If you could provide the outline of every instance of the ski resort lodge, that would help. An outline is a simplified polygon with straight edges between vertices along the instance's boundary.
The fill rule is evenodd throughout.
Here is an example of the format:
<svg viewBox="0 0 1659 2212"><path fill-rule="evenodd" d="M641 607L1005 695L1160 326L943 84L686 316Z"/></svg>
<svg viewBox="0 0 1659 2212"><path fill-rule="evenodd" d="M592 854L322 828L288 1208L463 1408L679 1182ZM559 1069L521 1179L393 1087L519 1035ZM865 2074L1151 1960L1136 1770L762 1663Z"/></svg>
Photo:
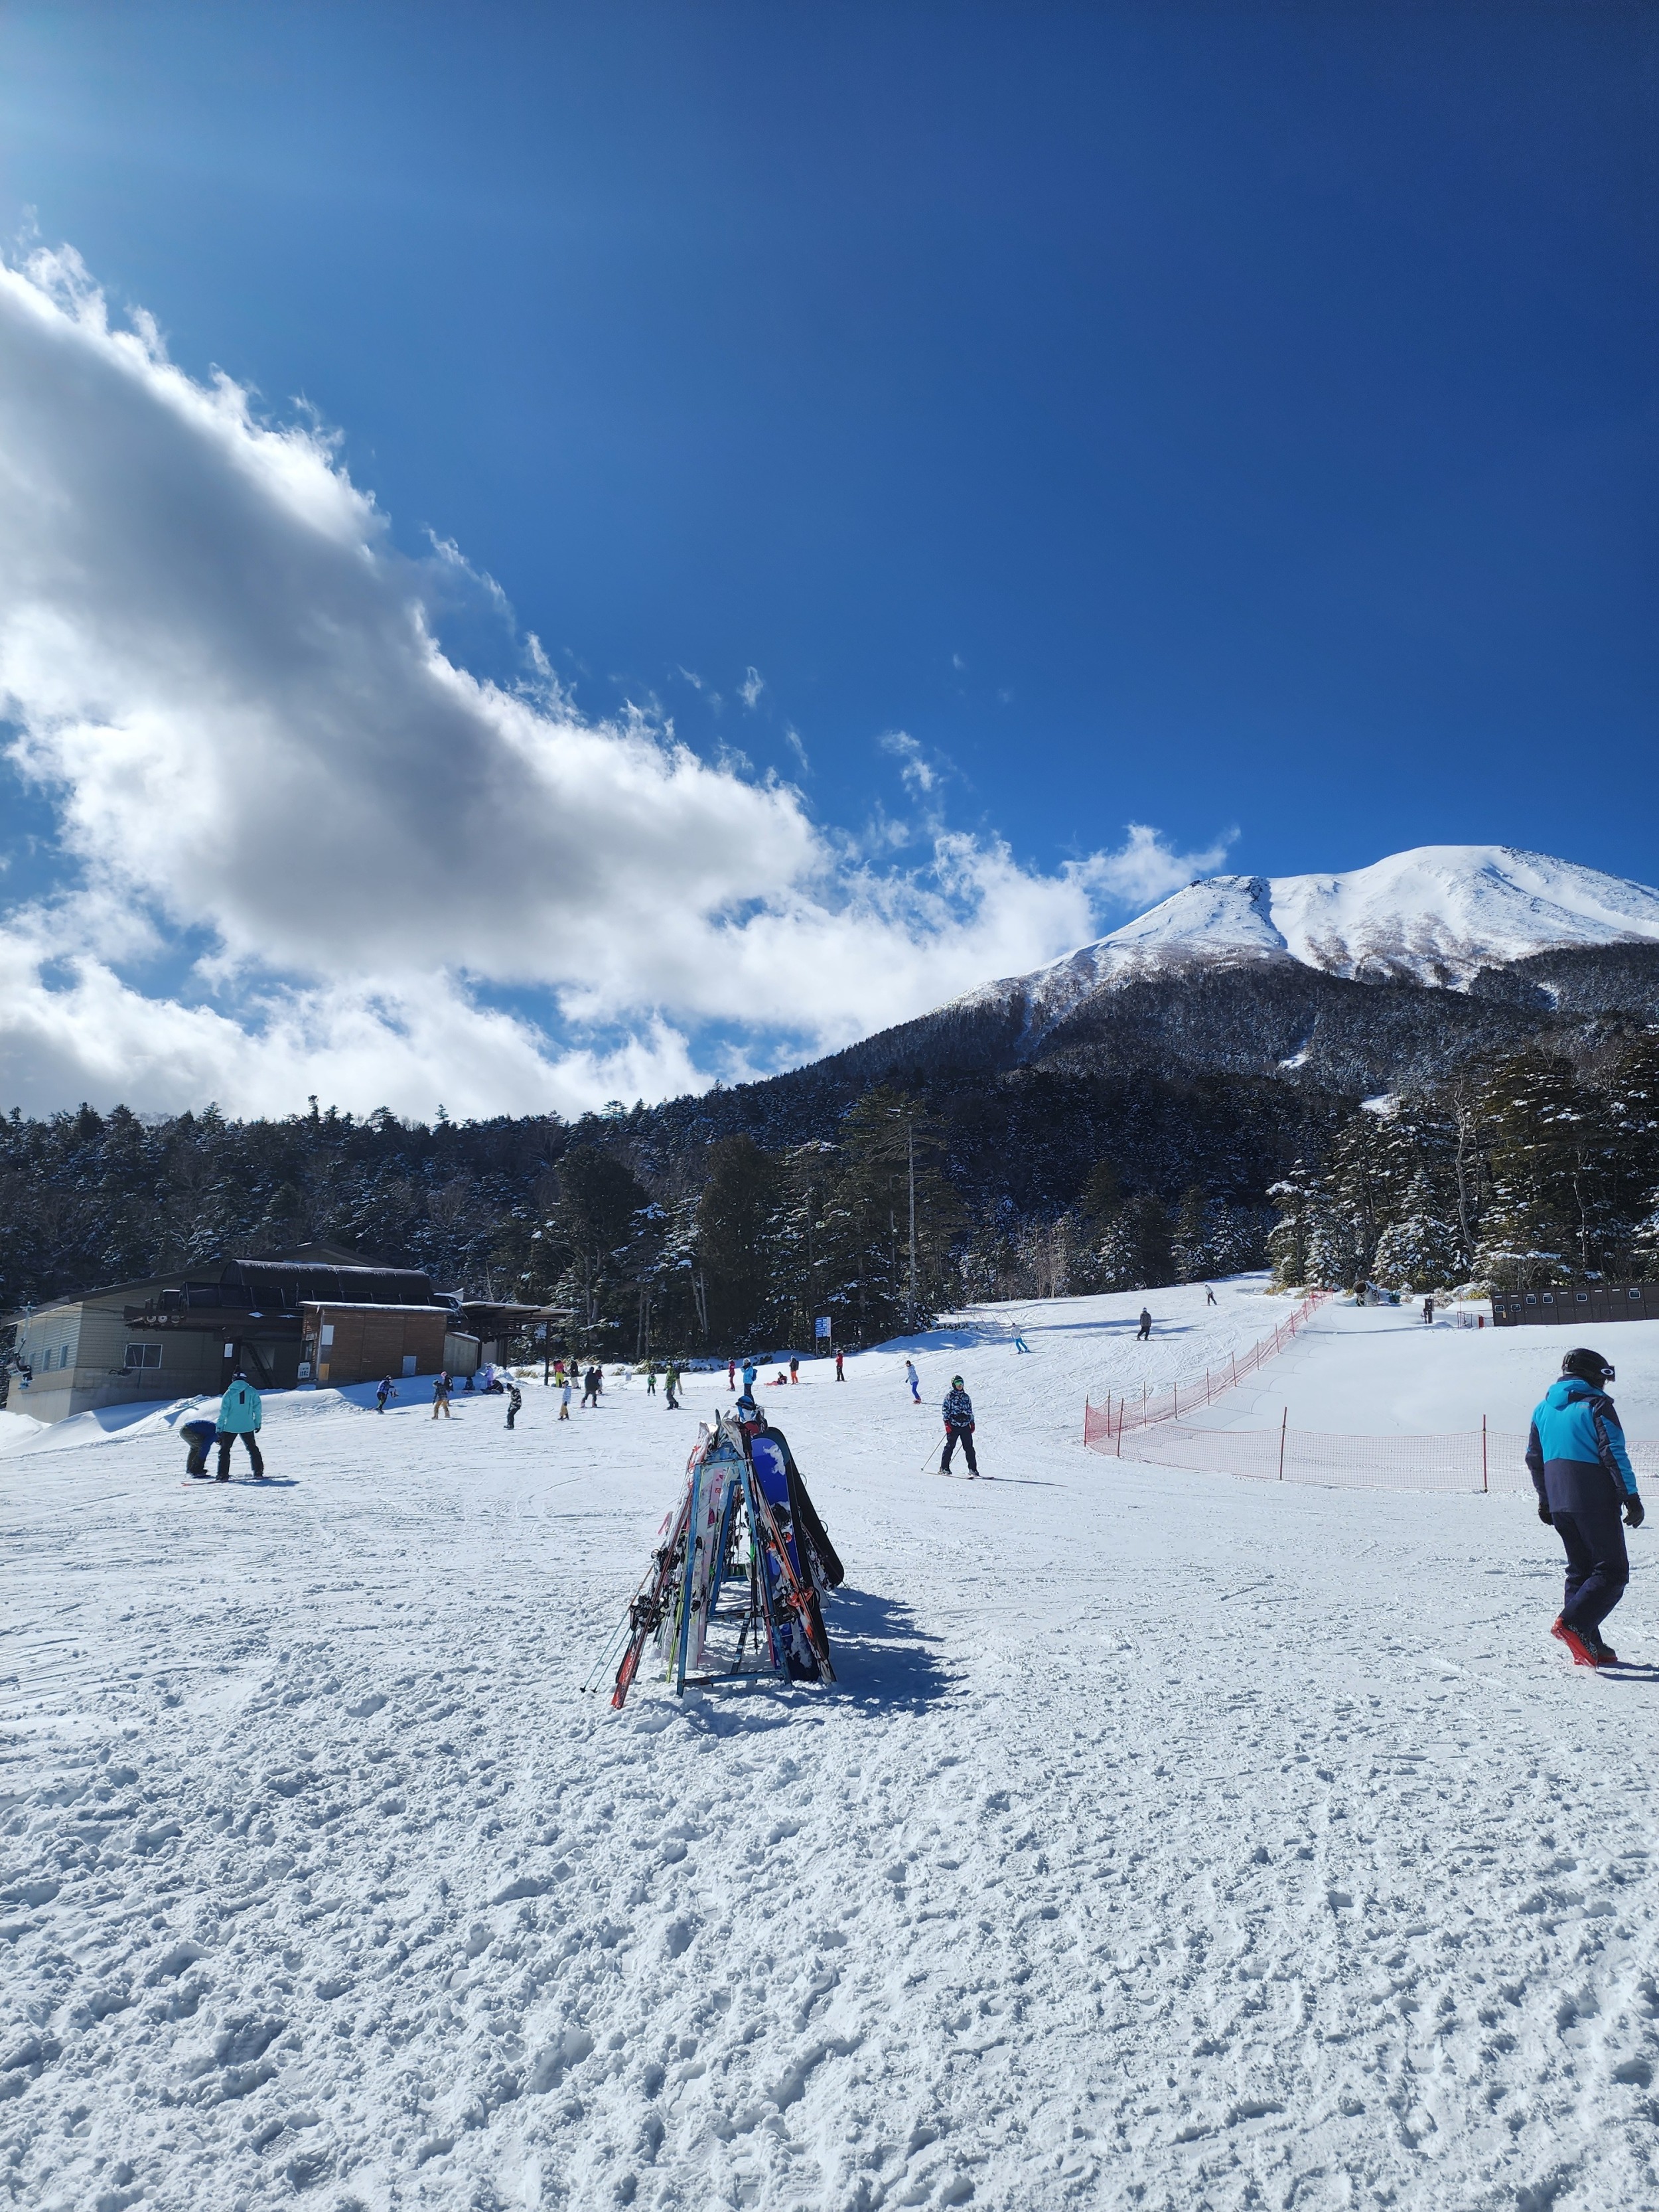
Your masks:
<svg viewBox="0 0 1659 2212"><path fill-rule="evenodd" d="M3 1317L15 1330L7 1408L46 1422L124 1403L218 1394L240 1370L261 1389L344 1384L448 1371L464 1376L486 1362L542 1356L568 1316L562 1310L438 1292L424 1273L369 1262L360 1254L319 1243L285 1255L228 1260L185 1281L173 1278L118 1285L49 1302Z"/></svg>

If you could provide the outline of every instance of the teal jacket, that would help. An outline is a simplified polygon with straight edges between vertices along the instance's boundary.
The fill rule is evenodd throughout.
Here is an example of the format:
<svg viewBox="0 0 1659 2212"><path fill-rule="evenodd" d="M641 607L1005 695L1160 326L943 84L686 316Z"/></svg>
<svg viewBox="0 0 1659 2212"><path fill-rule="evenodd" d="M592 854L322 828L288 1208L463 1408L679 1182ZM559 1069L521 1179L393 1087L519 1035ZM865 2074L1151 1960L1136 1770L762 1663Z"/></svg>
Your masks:
<svg viewBox="0 0 1659 2212"><path fill-rule="evenodd" d="M232 1382L222 1399L216 1422L217 1431L222 1435L258 1432L262 1425L262 1402L258 1393L245 1380Z"/></svg>
<svg viewBox="0 0 1659 2212"><path fill-rule="evenodd" d="M1581 1378L1565 1375L1553 1385L1534 1411L1526 1458L1540 1499L1553 1510L1572 1511L1607 1498L1609 1484L1617 1498L1637 1496L1638 1486L1618 1414L1611 1399Z"/></svg>

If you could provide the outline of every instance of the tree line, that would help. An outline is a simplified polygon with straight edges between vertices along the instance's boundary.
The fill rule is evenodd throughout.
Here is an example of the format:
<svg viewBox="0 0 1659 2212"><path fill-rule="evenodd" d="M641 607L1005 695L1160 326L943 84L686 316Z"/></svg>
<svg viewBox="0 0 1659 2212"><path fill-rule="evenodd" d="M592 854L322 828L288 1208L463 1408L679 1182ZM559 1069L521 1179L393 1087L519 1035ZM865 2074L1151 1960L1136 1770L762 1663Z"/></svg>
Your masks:
<svg viewBox="0 0 1659 2212"><path fill-rule="evenodd" d="M1129 1182L1115 1161L1097 1158L1065 1201L1024 1207L975 1186L961 1128L921 1091L878 1084L840 1113L832 1136L769 1147L738 1132L663 1157L651 1141L648 1109L614 1107L569 1126L554 1116L430 1124L319 1109L280 1120L239 1121L217 1112L142 1117L125 1109L0 1121L0 1309L93 1286L214 1270L226 1258L327 1241L426 1271L439 1287L566 1307L573 1340L620 1356L700 1352L767 1340L805 1346L825 1316L836 1343L860 1345L917 1328L962 1302L1157 1285L1264 1263L1267 1211L1188 1187L1170 1197Z"/></svg>
<svg viewBox="0 0 1659 2212"><path fill-rule="evenodd" d="M1279 1281L1345 1287L1364 1281L1413 1293L1465 1285L1517 1291L1545 1283L1651 1278L1659 1269L1659 1035L1610 1036L1576 1058L1538 1048L1471 1063L1453 1075L1360 1108L1339 1128L1322 1160L1300 1163L1269 1191L1278 1215L1268 1241Z"/></svg>

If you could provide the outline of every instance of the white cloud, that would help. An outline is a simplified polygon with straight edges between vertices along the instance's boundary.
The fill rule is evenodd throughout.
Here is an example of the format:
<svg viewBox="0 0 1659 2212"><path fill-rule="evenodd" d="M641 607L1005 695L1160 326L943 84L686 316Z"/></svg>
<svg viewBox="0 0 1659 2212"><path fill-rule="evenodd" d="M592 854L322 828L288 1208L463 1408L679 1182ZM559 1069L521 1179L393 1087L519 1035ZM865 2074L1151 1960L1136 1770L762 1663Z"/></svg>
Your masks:
<svg viewBox="0 0 1659 2212"><path fill-rule="evenodd" d="M765 682L753 665L747 667L744 681L738 686L738 693L745 708L752 711L756 707L759 697L765 686Z"/></svg>
<svg viewBox="0 0 1659 2212"><path fill-rule="evenodd" d="M919 741L903 730L885 732L878 738L879 744L900 761L902 781L916 797L931 794L941 781L939 771L928 761Z"/></svg>
<svg viewBox="0 0 1659 2212"><path fill-rule="evenodd" d="M811 774L811 763L802 738L793 725L787 725L784 731L785 739L794 753L801 770L805 774Z"/></svg>
<svg viewBox="0 0 1659 2212"><path fill-rule="evenodd" d="M1099 896L1141 910L1178 890L1220 869L1239 833L1235 827L1223 833L1212 846L1200 851L1179 854L1170 848L1160 831L1144 824L1130 823L1123 848L1114 853L1097 854L1076 865L1079 878Z"/></svg>
<svg viewBox="0 0 1659 2212"><path fill-rule="evenodd" d="M689 1042L708 1024L746 1024L758 1062L837 1045L994 975L1035 965L1094 934L1097 902L1158 895L1176 860L1152 831L1049 876L1022 868L1000 843L935 831L923 866L883 869L814 823L797 791L698 757L641 713L585 720L533 639L520 690L478 681L438 648L428 614L462 557L446 544L421 563L399 556L371 498L349 482L331 441L309 424L270 425L227 378L201 385L174 367L146 318L118 330L72 254L0 270L0 705L16 729L12 761L57 806L64 878L54 899L8 916L0 932L0 1100L46 1105L89 1097L156 1108L216 1097L231 1108L285 1109L312 1090L348 1105L484 1112L686 1091L704 1081ZM180 995L146 994L128 971L205 945ZM915 793L931 793L939 771L902 732L884 741ZM550 994L543 1025L478 1003L483 988Z"/></svg>

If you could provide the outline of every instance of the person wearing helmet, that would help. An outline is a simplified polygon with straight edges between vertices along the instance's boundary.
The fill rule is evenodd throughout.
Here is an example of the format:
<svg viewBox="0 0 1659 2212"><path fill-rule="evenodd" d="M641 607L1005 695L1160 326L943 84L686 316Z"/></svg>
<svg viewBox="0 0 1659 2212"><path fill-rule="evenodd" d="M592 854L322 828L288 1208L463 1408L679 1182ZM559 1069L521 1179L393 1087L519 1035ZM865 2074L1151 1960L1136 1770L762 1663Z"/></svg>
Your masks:
<svg viewBox="0 0 1659 2212"><path fill-rule="evenodd" d="M963 1378L959 1375L952 1377L951 1388L944 1401L942 1409L945 1425L945 1443L939 1472L949 1473L957 1441L963 1445L969 1477L978 1476L974 1440L975 1419L971 1401L963 1386Z"/></svg>
<svg viewBox="0 0 1659 2212"><path fill-rule="evenodd" d="M1623 1524L1639 1528L1645 1515L1619 1417L1604 1385L1616 1378L1614 1368L1597 1352L1581 1346L1565 1355L1560 1376L1534 1411L1525 1459L1538 1496L1539 1518L1557 1530L1566 1554L1565 1600L1551 1632L1565 1645L1577 1665L1617 1665L1617 1656L1601 1634L1601 1624L1622 1598L1630 1576Z"/></svg>

